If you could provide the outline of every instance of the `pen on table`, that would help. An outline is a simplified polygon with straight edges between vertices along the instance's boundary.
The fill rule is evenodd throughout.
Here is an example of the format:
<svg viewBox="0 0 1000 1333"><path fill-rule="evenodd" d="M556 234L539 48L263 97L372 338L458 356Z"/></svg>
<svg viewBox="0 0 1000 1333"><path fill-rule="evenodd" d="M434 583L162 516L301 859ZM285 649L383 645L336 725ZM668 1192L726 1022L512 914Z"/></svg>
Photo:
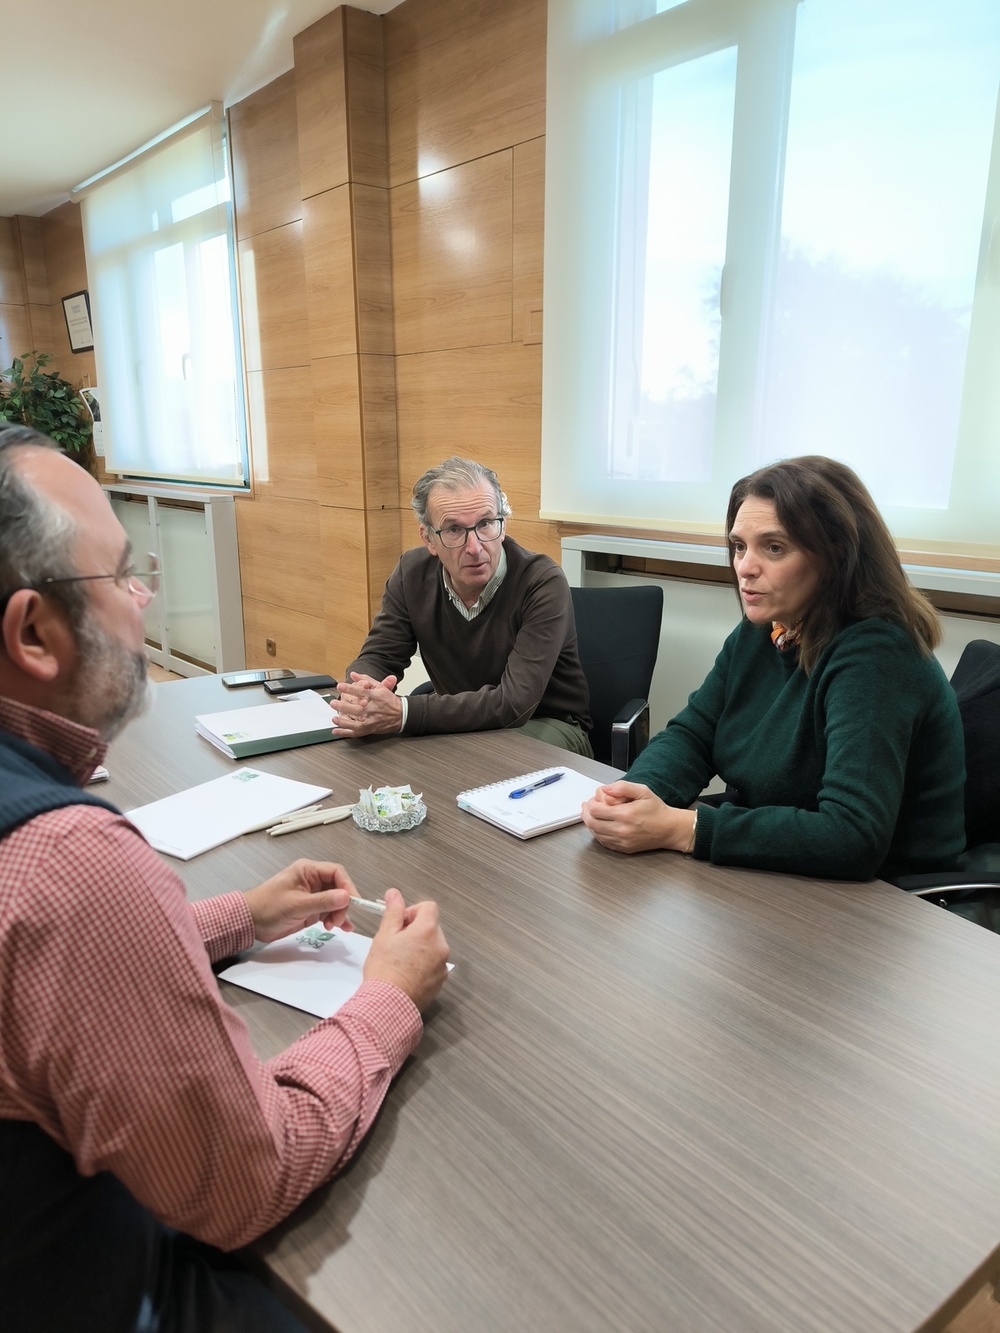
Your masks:
<svg viewBox="0 0 1000 1333"><path fill-rule="evenodd" d="M297 820L321 809L320 804L312 804L277 818L273 816L252 826L243 832L250 833L267 830L279 823L284 823Z"/></svg>
<svg viewBox="0 0 1000 1333"><path fill-rule="evenodd" d="M278 836L295 831L339 821L350 816L353 806L347 806L317 809L314 813L305 814L302 818L290 819L276 824L268 829L269 836Z"/></svg>
<svg viewBox="0 0 1000 1333"><path fill-rule="evenodd" d="M514 799L521 798L534 791L552 784L560 780L564 775L562 771L549 775L537 781L515 790L509 793L509 798Z"/></svg>
<svg viewBox="0 0 1000 1333"><path fill-rule="evenodd" d="M386 910L386 905L384 900L371 900L356 896L351 895L349 899L350 904L353 906L366 908L380 915L384 914Z"/></svg>

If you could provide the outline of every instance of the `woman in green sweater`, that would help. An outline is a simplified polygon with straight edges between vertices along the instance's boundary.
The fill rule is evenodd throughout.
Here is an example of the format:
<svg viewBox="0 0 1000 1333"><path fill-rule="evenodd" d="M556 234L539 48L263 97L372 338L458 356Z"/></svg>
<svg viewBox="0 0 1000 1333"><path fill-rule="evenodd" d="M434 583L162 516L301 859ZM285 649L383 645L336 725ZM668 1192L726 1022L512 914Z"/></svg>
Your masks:
<svg viewBox="0 0 1000 1333"><path fill-rule="evenodd" d="M889 531L859 477L842 464L817 455L779 462L737 482L731 494L725 527L744 618L726 641L707 679L619 782L604 785L584 807L584 821L603 846L629 853L659 848L681 851L712 862L830 878L863 879L953 867L964 846L964 746L955 695L932 653L941 636L937 615L927 600L907 582ZM717 808L691 805L717 773L734 798Z"/></svg>

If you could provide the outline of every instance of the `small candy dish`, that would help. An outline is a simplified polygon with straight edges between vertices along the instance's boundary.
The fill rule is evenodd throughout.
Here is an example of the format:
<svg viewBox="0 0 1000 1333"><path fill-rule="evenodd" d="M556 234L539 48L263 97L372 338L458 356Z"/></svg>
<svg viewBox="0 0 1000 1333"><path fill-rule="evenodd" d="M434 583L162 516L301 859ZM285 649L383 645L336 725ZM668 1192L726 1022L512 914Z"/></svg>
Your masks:
<svg viewBox="0 0 1000 1333"><path fill-rule="evenodd" d="M420 824L426 816L427 808L422 799L422 794L414 794L408 785L401 787L383 787L374 790L370 788L359 792L359 801L352 809L352 818L359 827L372 832L396 832L408 830Z"/></svg>

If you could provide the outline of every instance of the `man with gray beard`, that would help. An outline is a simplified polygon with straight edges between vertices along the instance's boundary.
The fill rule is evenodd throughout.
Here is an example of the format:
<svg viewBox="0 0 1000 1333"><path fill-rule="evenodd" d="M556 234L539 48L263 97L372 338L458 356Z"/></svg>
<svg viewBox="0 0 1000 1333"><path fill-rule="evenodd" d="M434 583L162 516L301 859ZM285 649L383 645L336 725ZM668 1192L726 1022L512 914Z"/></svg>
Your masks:
<svg viewBox="0 0 1000 1333"><path fill-rule="evenodd" d="M267 1064L255 1057L243 1022L221 1001L211 962L316 923L345 926L352 881L340 864L301 860L258 887L187 905L183 884L120 813L84 787L111 739L143 708L147 690L143 611L157 591L159 572L153 557L136 559L101 487L48 440L25 428L0 429L0 1309L4 1326L20 1333L223 1333L302 1332L299 1323L228 1254L274 1226L351 1157L373 1120L395 1073L419 1041L422 1011L444 983L447 948L434 902L406 906L398 889L386 890L386 910L355 997Z"/></svg>

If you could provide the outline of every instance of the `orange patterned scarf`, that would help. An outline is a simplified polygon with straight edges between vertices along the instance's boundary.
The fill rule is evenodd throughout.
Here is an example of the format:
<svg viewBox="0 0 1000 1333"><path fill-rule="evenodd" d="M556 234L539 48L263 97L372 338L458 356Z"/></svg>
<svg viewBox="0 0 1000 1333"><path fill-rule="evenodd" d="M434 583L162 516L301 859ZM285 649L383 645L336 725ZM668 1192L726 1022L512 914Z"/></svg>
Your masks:
<svg viewBox="0 0 1000 1333"><path fill-rule="evenodd" d="M802 630L802 621L800 620L789 628L778 622L772 622L771 641L780 652L798 645Z"/></svg>

